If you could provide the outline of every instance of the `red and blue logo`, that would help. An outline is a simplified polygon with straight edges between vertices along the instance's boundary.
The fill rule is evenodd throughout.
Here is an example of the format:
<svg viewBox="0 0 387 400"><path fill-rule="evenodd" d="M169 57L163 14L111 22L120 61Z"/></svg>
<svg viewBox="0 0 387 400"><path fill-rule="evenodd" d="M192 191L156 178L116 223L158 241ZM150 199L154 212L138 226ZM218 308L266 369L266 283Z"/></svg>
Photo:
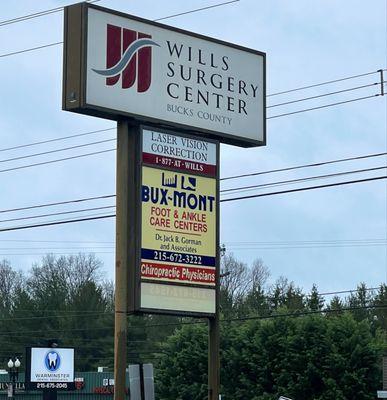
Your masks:
<svg viewBox="0 0 387 400"><path fill-rule="evenodd" d="M106 77L106 85L111 86L116 85L121 77L121 85L123 89L127 89L133 86L137 80L137 92L141 93L147 91L151 85L152 65L152 46L158 46L160 45L153 41L151 35L146 34L117 26L108 24L107 29L106 69L91 69L96 73Z"/></svg>

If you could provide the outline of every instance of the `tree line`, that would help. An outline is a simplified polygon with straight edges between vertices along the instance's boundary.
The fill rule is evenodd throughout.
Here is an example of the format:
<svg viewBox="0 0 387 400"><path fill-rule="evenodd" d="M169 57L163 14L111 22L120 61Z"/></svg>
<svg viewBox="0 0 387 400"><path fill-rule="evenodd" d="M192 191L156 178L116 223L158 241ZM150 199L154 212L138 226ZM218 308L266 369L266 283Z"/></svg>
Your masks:
<svg viewBox="0 0 387 400"><path fill-rule="evenodd" d="M232 254L224 253L221 263L220 311L221 315L221 380L224 399L237 399L265 400L277 398L281 395L299 400L362 399L375 399L375 391L381 388L381 356L387 353L387 288L385 284L373 291L360 282L356 290L343 297L336 295L327 300L319 293L315 284L308 293L283 276L269 285L269 270L259 258L249 266L237 260ZM47 345L47 340L56 339L60 346L76 347L76 371L95 371L98 365L113 368L114 306L114 284L104 278L102 262L92 254L79 254L74 256L60 256L46 255L26 273L17 270L6 260L0 261L0 358L5 366L10 356L18 355L23 358L26 346ZM160 400L204 400L207 395L207 328L205 320L154 315L142 317L129 316L128 363L151 362L155 365L155 374L157 395Z"/></svg>

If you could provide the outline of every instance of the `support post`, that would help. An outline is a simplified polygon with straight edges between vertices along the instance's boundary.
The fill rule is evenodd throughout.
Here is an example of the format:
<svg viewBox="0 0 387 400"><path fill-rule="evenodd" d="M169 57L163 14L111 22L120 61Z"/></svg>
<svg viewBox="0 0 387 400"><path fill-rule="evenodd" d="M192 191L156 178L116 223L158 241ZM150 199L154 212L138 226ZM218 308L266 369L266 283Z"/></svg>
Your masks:
<svg viewBox="0 0 387 400"><path fill-rule="evenodd" d="M57 400L57 391L55 390L43 390L43 400Z"/></svg>
<svg viewBox="0 0 387 400"><path fill-rule="evenodd" d="M133 311L135 282L133 272L135 264L138 217L135 205L138 194L136 189L138 184L139 130L138 125L131 125L126 121L118 121L117 126L117 148L116 195L116 257L115 280L115 322L114 345L114 377L115 381L114 400L122 400L126 398L125 389L126 385L127 347L127 334L128 328L127 313Z"/></svg>
<svg viewBox="0 0 387 400"><path fill-rule="evenodd" d="M219 398L220 370L220 360L219 356L220 338L220 334L219 317L217 312L215 317L209 319L209 343L208 366L208 400L218 400Z"/></svg>
<svg viewBox="0 0 387 400"><path fill-rule="evenodd" d="M380 75L380 86L381 90L380 95L383 96L384 96L385 93L384 88L384 71L385 70L382 69L378 70L378 71Z"/></svg>
<svg viewBox="0 0 387 400"><path fill-rule="evenodd" d="M216 187L216 281L215 304L215 313L213 317L209 318L209 329L208 352L208 400L219 400L220 380L220 321L219 317L220 297L220 266L221 248L219 243L220 239L220 218L219 195L220 191L219 182L220 170L219 172L220 160L220 146L218 141L216 148L217 155L216 156L217 164Z"/></svg>

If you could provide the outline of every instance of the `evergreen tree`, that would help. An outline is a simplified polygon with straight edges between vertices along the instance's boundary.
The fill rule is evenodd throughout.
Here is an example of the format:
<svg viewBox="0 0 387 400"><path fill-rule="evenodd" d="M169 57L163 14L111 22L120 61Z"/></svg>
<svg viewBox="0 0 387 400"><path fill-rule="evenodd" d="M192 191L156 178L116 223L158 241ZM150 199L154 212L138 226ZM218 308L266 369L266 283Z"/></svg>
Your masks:
<svg viewBox="0 0 387 400"><path fill-rule="evenodd" d="M310 310L315 311L319 311L323 309L324 305L324 300L322 296L320 296L316 285L314 283L310 294L307 298L307 306Z"/></svg>

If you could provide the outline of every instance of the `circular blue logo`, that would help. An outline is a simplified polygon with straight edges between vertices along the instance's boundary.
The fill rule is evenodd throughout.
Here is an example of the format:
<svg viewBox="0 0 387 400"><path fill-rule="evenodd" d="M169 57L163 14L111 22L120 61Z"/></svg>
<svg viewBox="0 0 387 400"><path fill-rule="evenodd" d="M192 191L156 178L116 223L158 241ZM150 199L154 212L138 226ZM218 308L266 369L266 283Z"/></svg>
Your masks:
<svg viewBox="0 0 387 400"><path fill-rule="evenodd" d="M59 368L61 363L61 359L59 353L53 350L47 353L45 357L45 365L48 371L53 372L57 371Z"/></svg>

